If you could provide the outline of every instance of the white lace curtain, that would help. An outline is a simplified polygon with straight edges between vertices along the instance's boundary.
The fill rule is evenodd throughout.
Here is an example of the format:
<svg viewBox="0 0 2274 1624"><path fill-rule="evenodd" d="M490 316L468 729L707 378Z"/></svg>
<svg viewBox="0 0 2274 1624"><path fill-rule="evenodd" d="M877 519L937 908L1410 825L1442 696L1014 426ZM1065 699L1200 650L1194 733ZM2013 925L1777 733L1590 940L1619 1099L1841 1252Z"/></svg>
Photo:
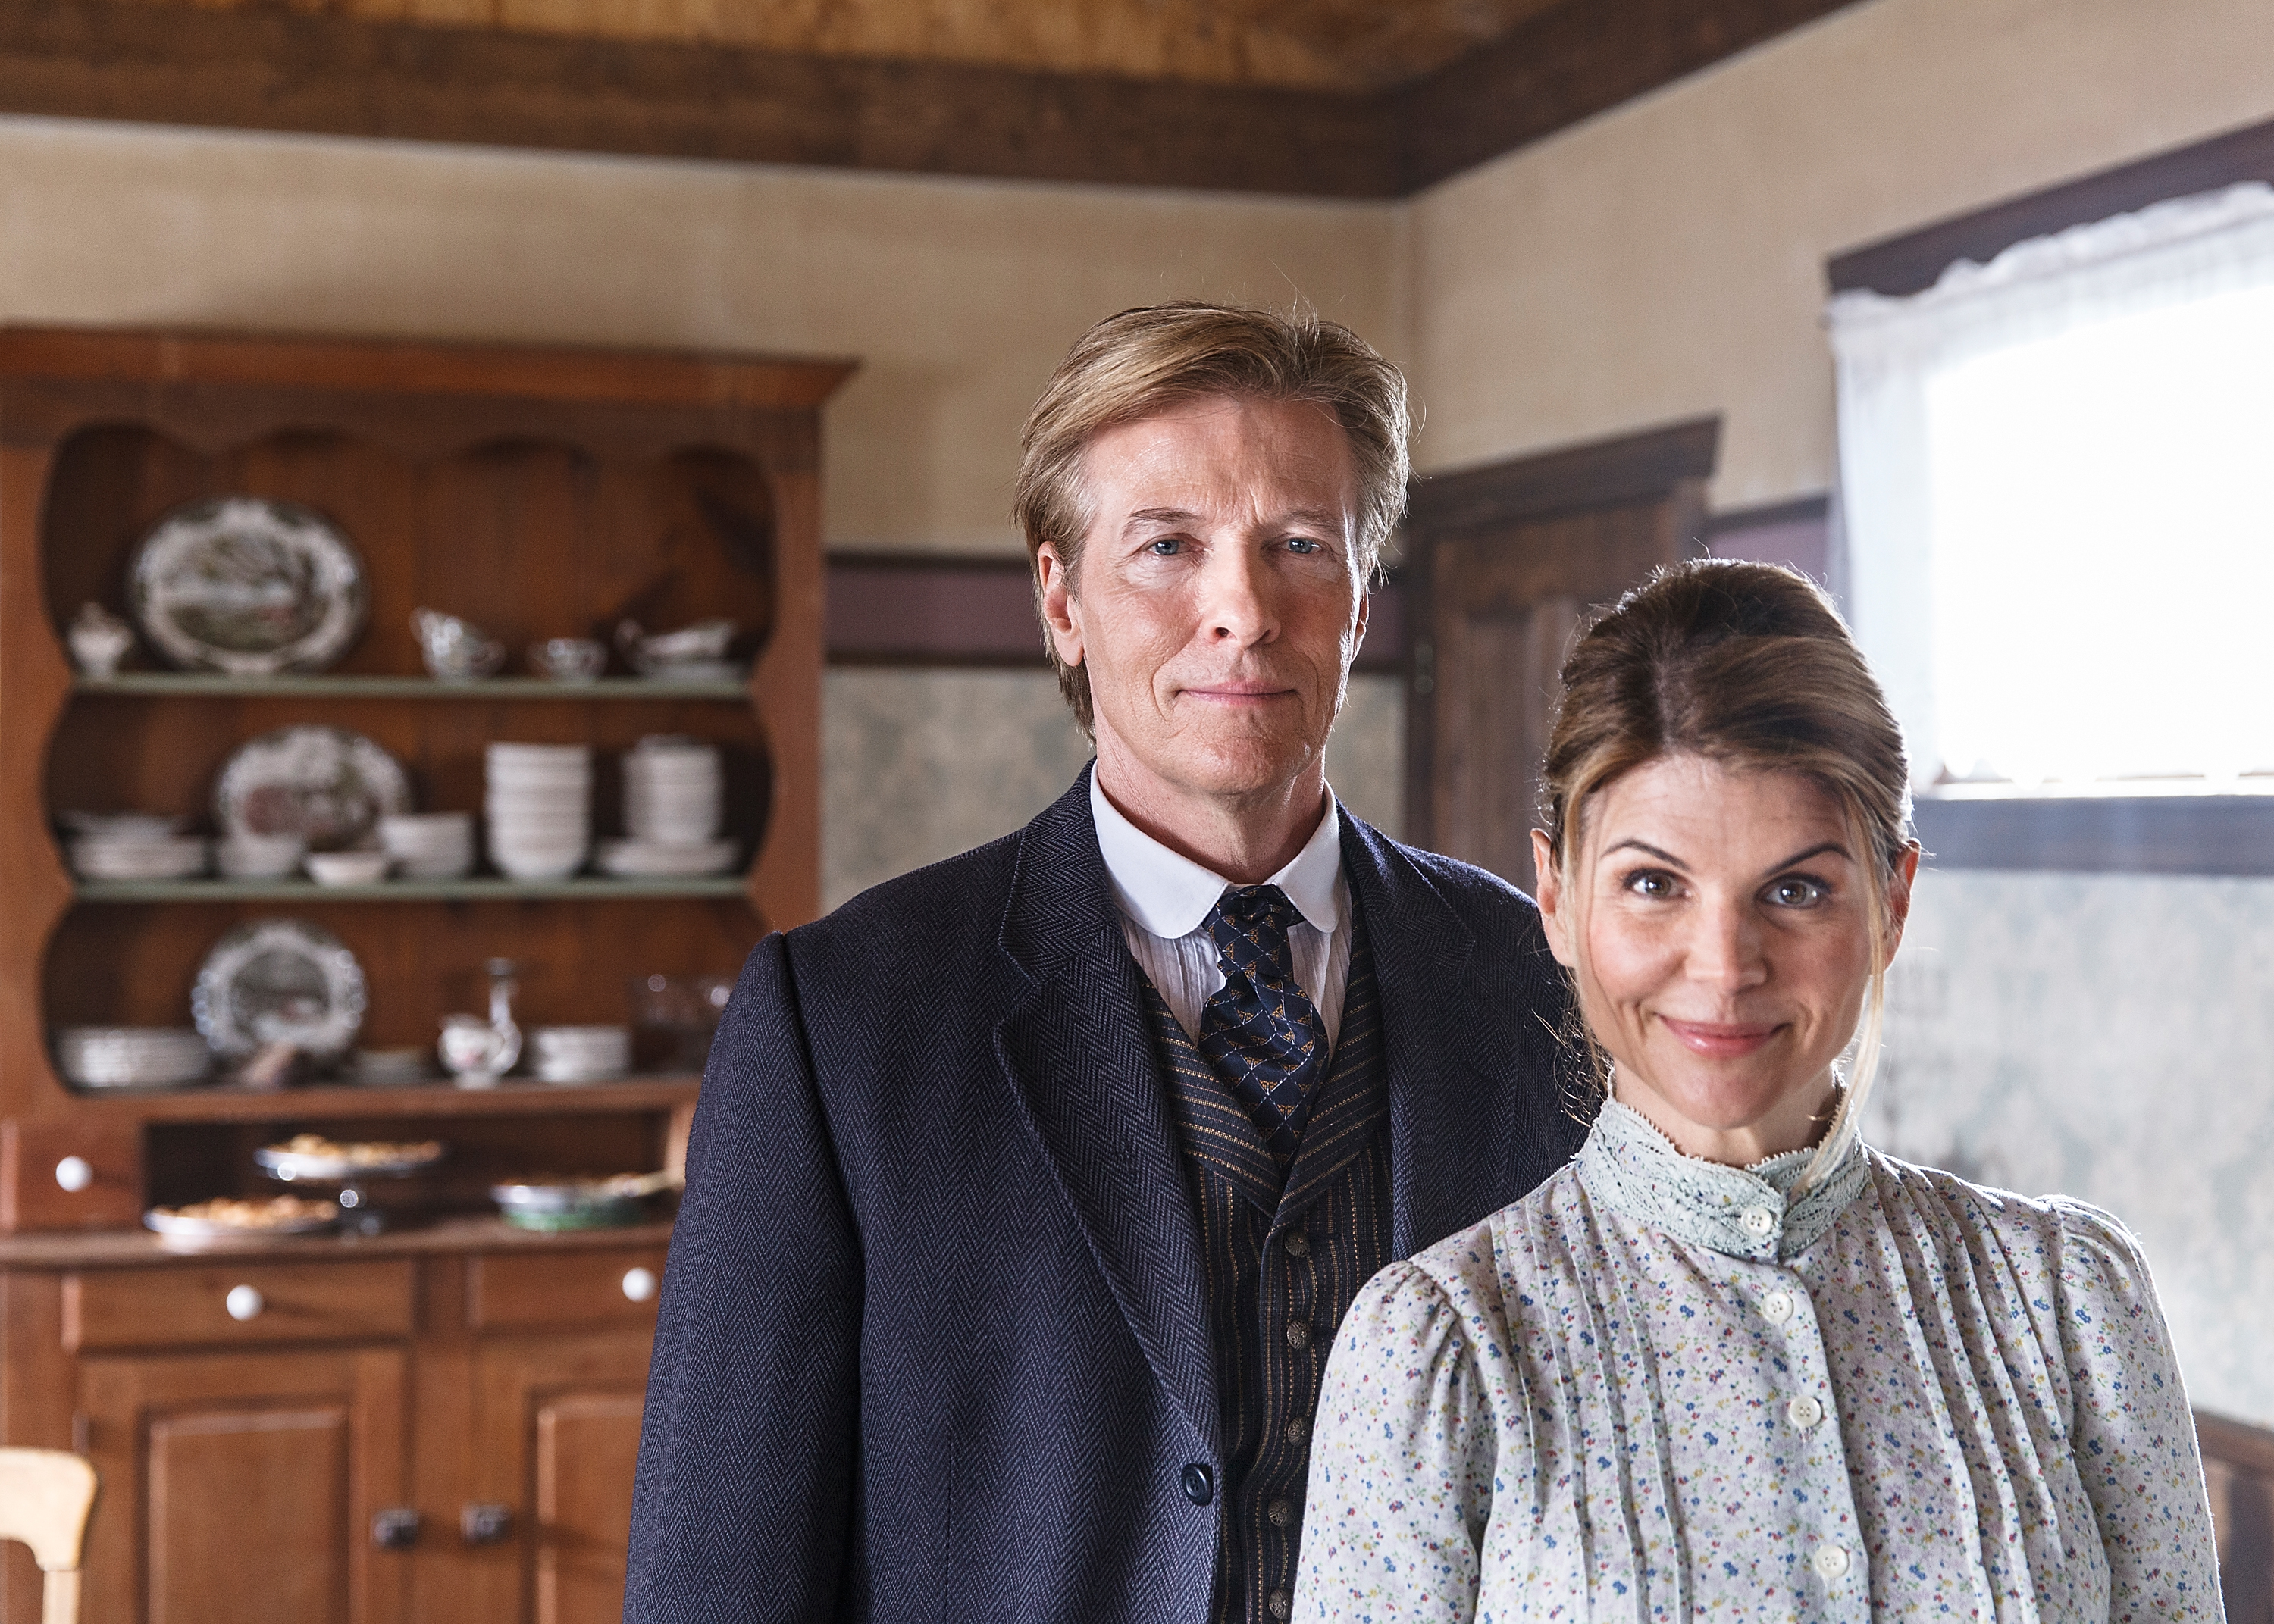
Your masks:
<svg viewBox="0 0 2274 1624"><path fill-rule="evenodd" d="M1846 594L1857 632L1903 723L1919 784L1977 776L2031 782L2263 771L2274 765L2274 188L2255 184L2165 203L2014 246L1985 267L1962 261L1916 297L1841 294L1828 307L1837 380Z"/></svg>

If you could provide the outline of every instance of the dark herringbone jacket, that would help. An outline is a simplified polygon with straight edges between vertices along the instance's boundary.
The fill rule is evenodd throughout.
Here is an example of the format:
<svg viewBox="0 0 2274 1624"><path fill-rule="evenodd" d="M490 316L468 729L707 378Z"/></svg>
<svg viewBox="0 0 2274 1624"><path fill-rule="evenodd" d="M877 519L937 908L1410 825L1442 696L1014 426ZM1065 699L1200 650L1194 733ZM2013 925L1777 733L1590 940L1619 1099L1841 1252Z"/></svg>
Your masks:
<svg viewBox="0 0 2274 1624"><path fill-rule="evenodd" d="M1144 1008L1088 811L1087 778L1017 835L888 883L754 951L718 1034L694 1124L689 1185L668 1257L639 1462L625 1617L635 1624L853 1620L1092 1624L1207 1618L1224 1497L1195 1506L1178 1478L1195 1462L1224 1481L1198 1229ZM1576 1149L1582 1129L1559 1109L1555 1038L1564 996L1530 900L1481 870L1395 844L1344 814L1343 857L1370 933L1388 1054L1395 1252L1404 1257L1524 1195Z"/></svg>

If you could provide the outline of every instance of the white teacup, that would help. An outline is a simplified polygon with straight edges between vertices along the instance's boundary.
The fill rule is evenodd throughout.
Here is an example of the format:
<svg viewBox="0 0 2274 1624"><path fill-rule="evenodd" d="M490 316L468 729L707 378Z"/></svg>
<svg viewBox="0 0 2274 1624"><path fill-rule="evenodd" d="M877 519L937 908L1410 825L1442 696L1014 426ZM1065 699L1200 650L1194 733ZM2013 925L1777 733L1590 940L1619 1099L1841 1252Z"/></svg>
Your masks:
<svg viewBox="0 0 2274 1624"><path fill-rule="evenodd" d="M500 1029L480 1016L456 1014L443 1018L437 1046L437 1055L461 1086L485 1086L493 1083L518 1060L520 1046L518 1032Z"/></svg>
<svg viewBox="0 0 2274 1624"><path fill-rule="evenodd" d="M527 652L529 665L538 675L560 682L584 682L597 680L605 671L608 657L606 646L597 639L557 637L531 644Z"/></svg>
<svg viewBox="0 0 2274 1624"><path fill-rule="evenodd" d="M240 879L274 879L285 877L297 871L307 847L305 837L297 833L273 835L237 834L216 842L215 855L219 868L225 876Z"/></svg>

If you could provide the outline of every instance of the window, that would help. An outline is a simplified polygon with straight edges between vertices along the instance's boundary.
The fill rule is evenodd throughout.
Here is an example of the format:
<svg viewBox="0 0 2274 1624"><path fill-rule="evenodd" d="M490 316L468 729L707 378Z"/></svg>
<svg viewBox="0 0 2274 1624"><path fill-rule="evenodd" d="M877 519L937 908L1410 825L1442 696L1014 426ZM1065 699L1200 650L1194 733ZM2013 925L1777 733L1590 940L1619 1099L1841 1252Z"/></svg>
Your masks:
<svg viewBox="0 0 2274 1624"><path fill-rule="evenodd" d="M1955 265L1929 290L1902 298L1852 291L1833 301L1849 588L1856 628L1902 718L1923 792L1997 795L2274 791L2274 187L2255 184L2166 203L2014 245L1985 266Z"/></svg>

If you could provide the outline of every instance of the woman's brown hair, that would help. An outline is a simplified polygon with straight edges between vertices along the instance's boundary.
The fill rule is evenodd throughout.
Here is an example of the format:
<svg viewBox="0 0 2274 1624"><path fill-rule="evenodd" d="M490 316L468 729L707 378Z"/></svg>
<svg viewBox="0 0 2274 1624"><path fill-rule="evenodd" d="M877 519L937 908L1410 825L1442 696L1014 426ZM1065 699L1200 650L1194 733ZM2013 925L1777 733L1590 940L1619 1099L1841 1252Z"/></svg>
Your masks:
<svg viewBox="0 0 2274 1624"><path fill-rule="evenodd" d="M1591 799L1624 773L1666 756L1696 756L1733 769L1801 773L1818 785L1840 808L1864 868L1872 970L1856 1059L1836 1114L1806 1177L1811 1184L1847 1152L1878 1064L1885 1003L1885 971L1893 929L1890 897L1911 842L1909 775L1901 730L1849 631L1824 592L1794 570L1742 560L1705 560L1663 567L1585 628L1562 669L1562 691L1542 773L1542 816L1557 871L1570 876ZM1607 1059L1590 1035L1585 1041L1599 1084L1608 1084Z"/></svg>

